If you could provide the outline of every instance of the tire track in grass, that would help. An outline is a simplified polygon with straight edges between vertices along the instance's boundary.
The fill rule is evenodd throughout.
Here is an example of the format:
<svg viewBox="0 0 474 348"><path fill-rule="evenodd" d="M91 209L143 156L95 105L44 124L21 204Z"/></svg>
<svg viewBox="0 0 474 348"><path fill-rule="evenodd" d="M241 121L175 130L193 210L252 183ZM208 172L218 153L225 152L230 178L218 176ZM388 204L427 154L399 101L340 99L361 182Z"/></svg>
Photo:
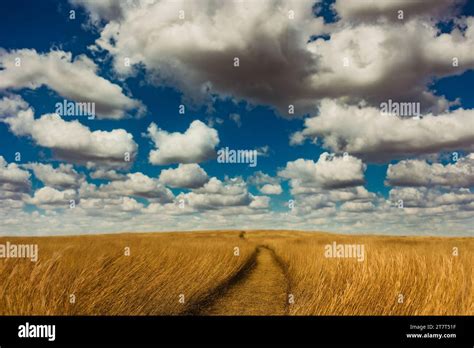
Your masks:
<svg viewBox="0 0 474 348"><path fill-rule="evenodd" d="M265 246L258 246L256 250L255 256L251 263L236 275L235 279L217 293L206 303L202 303L194 314L205 315L283 315L287 314L287 299L288 283L284 272L273 251Z"/></svg>

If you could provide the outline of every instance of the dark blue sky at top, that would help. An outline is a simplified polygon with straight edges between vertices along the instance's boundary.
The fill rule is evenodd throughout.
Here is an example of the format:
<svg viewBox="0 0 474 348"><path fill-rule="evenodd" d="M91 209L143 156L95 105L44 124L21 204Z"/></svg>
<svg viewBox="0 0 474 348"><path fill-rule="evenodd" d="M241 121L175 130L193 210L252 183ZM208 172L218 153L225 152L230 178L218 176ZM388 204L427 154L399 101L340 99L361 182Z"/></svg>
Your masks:
<svg viewBox="0 0 474 348"><path fill-rule="evenodd" d="M255 169L244 165L224 165L211 161L201 164L210 176L216 176L221 179L226 175L247 177L257 170L273 175L288 162L301 158L317 160L324 149L307 141L303 146L289 146L289 134L302 129L303 119L288 120L278 116L272 109L266 106L257 106L250 108L243 101L237 105L230 101L217 101L214 106L215 111L207 114L205 106L197 110L188 109L185 115L178 115L178 107L181 102L181 93L171 88L157 87L145 84L143 73L122 82L114 78L109 62L100 66L99 74L131 92L131 97L142 101L148 107L148 112L143 119L109 120L88 120L82 117L80 121L91 129L111 130L115 128L123 128L132 133L139 146L138 157L130 171L140 171L152 177L157 177L162 169L176 166L151 166L148 162L148 155L153 146L148 138L142 137L151 122L155 122L160 128L170 131L184 132L193 120L199 119L205 122L208 117L217 117L224 120L224 124L215 124L220 140L218 147L228 146L235 149L252 149L268 145L270 149L268 157L258 156L258 165ZM69 13L71 6L65 1L43 0L39 1L23 0L3 2L2 7L3 14L0 23L0 47L9 50L14 49L33 48L40 52L49 52L52 48L72 52L73 56L85 54L97 62L96 57L86 48L97 39L99 33L90 28L85 29L83 24L87 22L87 15L80 9L76 9L76 20L69 20ZM16 151L22 152L22 162L55 161L49 150L36 146L26 138L12 135L5 124L0 124L0 155L4 156L8 162L12 162ZM438 95L445 95L450 101L460 97L462 108L474 108L472 89L474 81L474 72L470 71L460 76L447 77L433 82L431 87ZM43 87L36 90L22 90L17 92L34 107L36 118L45 113L54 112L54 103L64 100L47 88ZM366 173L367 189L387 195L388 188L383 184L388 164L379 165L369 164ZM328 22L337 20L330 9L331 0L322 6L319 13ZM283 202L291 197L286 189L285 193L272 203L276 209L283 206ZM469 1L463 9L463 15L474 15L474 1ZM240 128L228 117L232 112L241 115L242 124ZM84 167L77 170L84 171ZM252 192L257 193L253 187Z"/></svg>

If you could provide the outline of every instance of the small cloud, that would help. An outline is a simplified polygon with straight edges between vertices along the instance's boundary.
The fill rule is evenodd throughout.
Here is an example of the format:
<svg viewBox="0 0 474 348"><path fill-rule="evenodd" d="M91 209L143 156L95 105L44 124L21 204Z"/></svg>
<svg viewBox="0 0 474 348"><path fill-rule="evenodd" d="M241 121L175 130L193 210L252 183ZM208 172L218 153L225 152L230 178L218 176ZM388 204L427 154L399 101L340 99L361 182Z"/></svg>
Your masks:
<svg viewBox="0 0 474 348"><path fill-rule="evenodd" d="M236 123L236 125L240 128L242 124L241 121L241 116L238 114L233 113L229 115L229 118Z"/></svg>

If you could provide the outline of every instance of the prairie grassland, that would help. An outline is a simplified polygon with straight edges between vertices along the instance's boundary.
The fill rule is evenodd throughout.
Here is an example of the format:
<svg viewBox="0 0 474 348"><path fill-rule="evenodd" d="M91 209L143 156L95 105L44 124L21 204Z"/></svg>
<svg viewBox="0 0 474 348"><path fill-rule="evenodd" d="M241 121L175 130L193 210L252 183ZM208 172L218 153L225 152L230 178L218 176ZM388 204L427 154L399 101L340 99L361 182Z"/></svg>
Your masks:
<svg viewBox="0 0 474 348"><path fill-rule="evenodd" d="M37 243L39 247L39 261L35 263L27 259L0 259L0 315L156 315L160 314L175 315L192 311L192 306L208 296L210 291L236 273L250 258L254 250L246 241L238 237L238 233L215 234L211 233L156 233L152 234L131 234L66 237L0 238L0 243ZM240 257L233 256L236 245L240 250ZM130 256L125 256L125 247L130 247ZM75 295L75 303L70 303L70 294ZM184 297L184 304L179 301L182 293Z"/></svg>
<svg viewBox="0 0 474 348"><path fill-rule="evenodd" d="M289 283L289 291L294 297L294 304L289 306L289 315L474 315L474 238L400 237L368 236L356 236L315 233L276 234L269 238L261 233L254 237L274 249L285 269ZM359 263L356 259L330 258L324 257L324 246L334 242L341 244L363 244L365 248L365 260ZM458 247L459 255L454 257L453 250Z"/></svg>
<svg viewBox="0 0 474 348"><path fill-rule="evenodd" d="M290 231L251 231L243 234L238 231L218 231L216 232L125 234L60 237L0 238L0 243L37 243L39 247L39 261L35 263L27 259L0 259L0 315L178 315L189 314L212 315L217 314L232 315L253 314L288 315L474 315L474 238L396 237L344 235ZM324 246L334 242L341 244L363 244L365 248L365 261L359 262L353 258L325 258ZM239 247L240 256L234 256L234 247ZM458 247L459 255L453 256L453 247ZM126 247L130 248L130 256L123 255ZM75 303L70 303L70 294L75 295Z"/></svg>

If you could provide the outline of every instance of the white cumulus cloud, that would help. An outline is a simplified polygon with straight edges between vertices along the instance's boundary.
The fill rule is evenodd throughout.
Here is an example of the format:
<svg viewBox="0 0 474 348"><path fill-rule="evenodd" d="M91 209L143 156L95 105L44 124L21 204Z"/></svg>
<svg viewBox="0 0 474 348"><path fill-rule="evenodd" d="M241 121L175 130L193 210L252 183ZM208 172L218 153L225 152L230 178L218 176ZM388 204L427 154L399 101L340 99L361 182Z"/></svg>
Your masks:
<svg viewBox="0 0 474 348"><path fill-rule="evenodd" d="M84 55L80 55L73 59L71 52L57 51L41 54L32 49L22 49L9 51L0 50L0 90L19 90L25 88L36 89L44 85L53 90L63 97L76 102L88 102L95 103L95 110L99 118L121 119L134 109L140 115L146 110L140 102L125 95L121 87L97 75L98 67L91 59ZM55 105L50 105L52 113L55 109Z"/></svg>
<svg viewBox="0 0 474 348"><path fill-rule="evenodd" d="M291 179L294 186L298 186L328 188L341 188L362 185L365 181L364 176L364 172L366 168L365 164L359 159L350 155L340 156L332 156L327 153L323 153L316 163L312 160L299 159L287 163L286 167L278 172L279 176L287 179Z"/></svg>
<svg viewBox="0 0 474 348"><path fill-rule="evenodd" d="M461 108L435 116L431 114L425 115L422 119L408 118L404 119L394 116L383 115L380 109L373 107L348 106L341 103L325 99L321 104L318 116L306 118L304 130L300 134L307 138L319 139L325 147L335 152L347 152L372 161L385 161L411 155L430 154L445 151L462 149L469 150L474 148L474 110L465 110Z"/></svg>
<svg viewBox="0 0 474 348"><path fill-rule="evenodd" d="M465 157L461 158L455 163L444 165L440 163L434 163L430 164L423 160L405 160L401 161L396 164L390 164L387 171L387 184L393 186L440 186L463 187L469 187L474 186L474 154L472 153Z"/></svg>
<svg viewBox="0 0 474 348"><path fill-rule="evenodd" d="M64 189L67 188L78 188L85 179L83 175L79 174L73 167L72 165L60 163L58 167L56 168L49 164L35 163L30 163L22 166L25 168L33 170L35 176L47 186L54 188Z"/></svg>
<svg viewBox="0 0 474 348"><path fill-rule="evenodd" d="M33 109L27 108L24 101L20 98L13 98L4 97L0 102L0 121L8 124L12 133L18 136L29 136L37 145L51 149L57 157L74 163L104 166L121 167L128 167L135 157L138 146L134 141L132 135L123 129L115 129L110 131L92 130L78 121L66 121L56 114L47 114L35 119Z"/></svg>
<svg viewBox="0 0 474 348"><path fill-rule="evenodd" d="M176 188L187 188L192 189L201 187L209 181L209 178L206 172L197 164L180 164L177 168L173 169L169 169L163 170L160 174L159 181L164 184L171 187Z"/></svg>
<svg viewBox="0 0 474 348"><path fill-rule="evenodd" d="M170 133L159 128L153 122L148 129L148 135L152 140L157 148L149 153L149 160L151 164L158 165L163 165L175 163L199 163L214 158L216 153L215 146L219 143L219 139L217 131L198 120L194 120L190 125L188 129L183 133L176 132Z"/></svg>

